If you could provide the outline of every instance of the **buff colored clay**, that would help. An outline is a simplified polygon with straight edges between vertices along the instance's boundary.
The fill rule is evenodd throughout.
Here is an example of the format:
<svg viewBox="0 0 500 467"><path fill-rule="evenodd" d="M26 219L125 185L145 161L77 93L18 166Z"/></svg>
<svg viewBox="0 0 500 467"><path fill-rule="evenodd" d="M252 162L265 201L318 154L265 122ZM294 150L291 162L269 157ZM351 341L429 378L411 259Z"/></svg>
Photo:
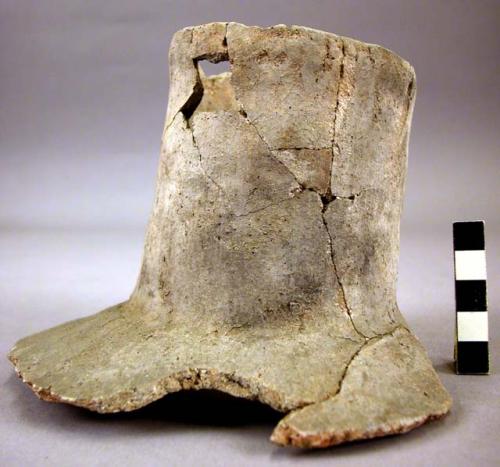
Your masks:
<svg viewBox="0 0 500 467"><path fill-rule="evenodd" d="M347 441L404 432L448 413L451 403L420 343L410 332L395 303L400 218L406 168L408 138L415 92L414 69L397 55L381 47L298 26L250 27L234 23L215 23L183 29L174 35L170 51L170 96L162 144L156 196L146 238L142 268L137 286L129 300L99 313L20 340L9 353L19 375L42 399L72 404L103 413L134 410L177 390L209 388L260 401L286 414L270 438L278 444L320 448ZM232 72L212 77L204 75L198 65L201 60L229 60Z"/></svg>

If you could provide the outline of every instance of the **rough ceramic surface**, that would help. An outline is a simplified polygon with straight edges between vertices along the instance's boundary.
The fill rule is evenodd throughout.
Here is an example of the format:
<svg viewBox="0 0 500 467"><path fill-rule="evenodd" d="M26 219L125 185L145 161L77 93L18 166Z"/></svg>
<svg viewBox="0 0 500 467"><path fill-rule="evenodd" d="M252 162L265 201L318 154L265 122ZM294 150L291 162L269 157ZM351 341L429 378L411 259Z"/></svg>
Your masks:
<svg viewBox="0 0 500 467"><path fill-rule="evenodd" d="M9 355L19 375L41 398L85 407L100 412L131 411L178 390L208 388L260 401L287 413L270 438L279 444L306 447L322 447L353 440L404 432L447 413L451 403L420 343L411 334L398 309L395 294L399 240L399 224L406 167L408 137L415 90L413 68L387 49L319 31L296 26L250 27L234 23L213 23L176 32L170 50L171 89L162 145L155 202L146 237L143 264L136 288L128 302L23 339L14 346ZM230 60L231 72L214 77L206 76L197 65L202 60Z"/></svg>

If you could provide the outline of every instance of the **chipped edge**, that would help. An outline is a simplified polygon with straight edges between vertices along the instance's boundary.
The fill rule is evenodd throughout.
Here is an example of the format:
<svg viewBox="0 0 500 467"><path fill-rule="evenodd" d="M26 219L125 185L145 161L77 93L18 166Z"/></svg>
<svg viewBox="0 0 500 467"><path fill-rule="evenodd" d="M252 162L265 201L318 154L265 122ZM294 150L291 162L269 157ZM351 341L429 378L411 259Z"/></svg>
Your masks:
<svg viewBox="0 0 500 467"><path fill-rule="evenodd" d="M440 419L449 413L449 406L442 410L442 411L416 418L397 424L390 425L386 428L381 426L363 431L359 430L346 430L339 432L307 433L301 432L286 424L281 425L279 424L271 436L270 440L275 443L282 446L292 446L300 448L324 448L337 445L348 442L371 439L390 435L403 434L415 429L428 422Z"/></svg>
<svg viewBox="0 0 500 467"><path fill-rule="evenodd" d="M270 438L270 440L276 444L283 446L292 446L300 448L323 448L357 440L363 440L395 434L402 434L410 431L430 421L439 419L448 414L451 408L451 399L444 404L443 409L420 417L408 418L404 419L401 423L392 424L385 428L383 424L366 430L358 430L328 431L317 433L306 432L298 430L290 425L282 419L275 428ZM340 394L349 369L360 354L366 347L392 335L399 330L403 330L413 336L413 335L404 325L398 325L388 332L369 338L353 355L345 368L340 381L338 389L335 393L326 399L309 405L313 405L335 398Z"/></svg>

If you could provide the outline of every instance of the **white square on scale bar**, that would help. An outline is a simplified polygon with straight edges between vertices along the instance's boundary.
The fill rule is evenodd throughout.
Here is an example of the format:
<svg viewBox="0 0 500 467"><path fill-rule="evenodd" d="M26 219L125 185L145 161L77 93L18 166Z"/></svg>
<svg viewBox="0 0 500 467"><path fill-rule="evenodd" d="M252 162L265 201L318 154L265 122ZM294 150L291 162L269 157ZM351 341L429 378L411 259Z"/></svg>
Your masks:
<svg viewBox="0 0 500 467"><path fill-rule="evenodd" d="M485 250L459 250L455 252L455 280L486 280L486 261Z"/></svg>
<svg viewBox="0 0 500 467"><path fill-rule="evenodd" d="M476 312L457 312L457 338L459 342L488 342L488 312Z"/></svg>

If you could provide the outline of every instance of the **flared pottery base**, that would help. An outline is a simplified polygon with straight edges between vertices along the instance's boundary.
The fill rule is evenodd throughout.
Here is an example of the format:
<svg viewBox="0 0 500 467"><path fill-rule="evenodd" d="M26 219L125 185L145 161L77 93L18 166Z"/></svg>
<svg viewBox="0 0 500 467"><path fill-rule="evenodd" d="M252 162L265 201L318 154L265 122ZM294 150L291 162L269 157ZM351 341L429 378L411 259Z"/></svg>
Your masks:
<svg viewBox="0 0 500 467"><path fill-rule="evenodd" d="M103 413L136 410L170 393L186 389L214 389L239 397L258 400L286 414L273 431L271 440L278 444L302 447L324 447L349 441L406 432L428 421L445 415L450 410L451 400L439 380L422 346L406 328L400 325L391 332L370 338L337 335L334 328L314 319L305 320L286 326L221 327L217 328L172 317L144 307L135 299L89 317L70 322L20 340L8 354L18 374L42 400L67 403Z"/></svg>

